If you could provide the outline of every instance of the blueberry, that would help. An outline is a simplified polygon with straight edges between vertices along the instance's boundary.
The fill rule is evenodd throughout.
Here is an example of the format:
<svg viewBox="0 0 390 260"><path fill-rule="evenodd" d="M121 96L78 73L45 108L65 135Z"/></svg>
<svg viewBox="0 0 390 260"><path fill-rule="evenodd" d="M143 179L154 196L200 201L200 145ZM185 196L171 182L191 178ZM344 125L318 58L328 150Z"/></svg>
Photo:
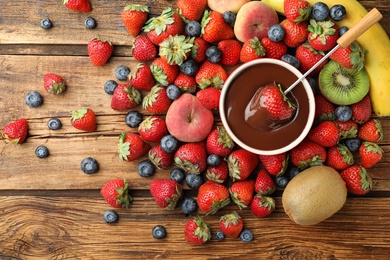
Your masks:
<svg viewBox="0 0 390 260"><path fill-rule="evenodd" d="M345 145L351 153L352 152L357 152L359 149L362 142L359 138L355 137L356 138L348 138L343 141Z"/></svg>
<svg viewBox="0 0 390 260"><path fill-rule="evenodd" d="M343 26L339 28L339 35L341 36L346 33L349 29L347 26Z"/></svg>
<svg viewBox="0 0 390 260"><path fill-rule="evenodd" d="M91 17L87 17L84 22L85 27L88 29L95 29L97 25L97 23L95 19Z"/></svg>
<svg viewBox="0 0 390 260"><path fill-rule="evenodd" d="M351 119L352 117L352 110L349 106L341 105L339 106L337 106L335 110L335 115L336 119L340 121L341 122L345 122Z"/></svg>
<svg viewBox="0 0 390 260"><path fill-rule="evenodd" d="M210 154L207 158L207 165L214 167L218 166L220 164L221 160L219 156L215 154Z"/></svg>
<svg viewBox="0 0 390 260"><path fill-rule="evenodd" d="M286 187L289 181L288 177L286 175L283 175L275 177L275 183L277 186L282 188Z"/></svg>
<svg viewBox="0 0 390 260"><path fill-rule="evenodd" d="M80 165L80 167L83 172L87 174L93 174L99 171L99 165L96 159L89 157L83 159Z"/></svg>
<svg viewBox="0 0 390 260"><path fill-rule="evenodd" d="M25 101L28 106L33 107L39 107L43 102L43 98L40 93L35 91L32 91L28 93L27 94L25 97Z"/></svg>
<svg viewBox="0 0 390 260"><path fill-rule="evenodd" d="M311 77L307 76L309 77L306 77L306 78L310 85L314 95L317 95L315 94L319 93L320 89L319 91L318 81L315 78Z"/></svg>
<svg viewBox="0 0 390 260"><path fill-rule="evenodd" d="M127 66L123 65L118 66L115 70L115 75L118 80L123 81L127 80L128 78L129 72L130 74L130 70Z"/></svg>
<svg viewBox="0 0 390 260"><path fill-rule="evenodd" d="M113 210L108 210L104 212L103 217L104 221L109 224L117 222L119 218L118 214Z"/></svg>
<svg viewBox="0 0 390 260"><path fill-rule="evenodd" d="M170 175L170 179L180 183L181 182L183 181L185 177L185 173L182 169L178 168L175 168L171 170Z"/></svg>
<svg viewBox="0 0 390 260"><path fill-rule="evenodd" d="M281 58L281 60L286 62L290 64L296 68L299 68L300 66L300 61L294 56L290 54L284 54Z"/></svg>
<svg viewBox="0 0 390 260"><path fill-rule="evenodd" d="M142 121L142 114L137 111L133 110L128 112L125 118L125 122L129 127L133 128L137 128L140 124Z"/></svg>
<svg viewBox="0 0 390 260"><path fill-rule="evenodd" d="M275 24L270 27L268 31L268 37L271 41L276 42L282 41L285 35L285 32L282 26L278 24Z"/></svg>
<svg viewBox="0 0 390 260"><path fill-rule="evenodd" d="M40 22L41 29L42 28L46 30L50 29L54 26L53 25L52 21L48 18L43 18Z"/></svg>
<svg viewBox="0 0 390 260"><path fill-rule="evenodd" d="M236 19L236 15L232 12L230 11L226 11L223 13L223 17L224 21L232 27L233 27Z"/></svg>
<svg viewBox="0 0 390 260"><path fill-rule="evenodd" d="M197 73L199 69L199 64L193 59L187 59L187 60L183 62L180 66L180 72L188 76L195 76Z"/></svg>
<svg viewBox="0 0 390 260"><path fill-rule="evenodd" d="M311 13L314 20L319 21L323 21L328 17L329 13L329 9L328 5L322 2L316 2L312 7Z"/></svg>
<svg viewBox="0 0 390 260"><path fill-rule="evenodd" d="M287 168L284 174L285 175L286 175L289 180L290 180L300 173L302 171L299 169L300 168L296 166L291 163L290 163Z"/></svg>
<svg viewBox="0 0 390 260"><path fill-rule="evenodd" d="M201 175L197 174L187 174L185 181L188 187L190 187L192 189L198 189L203 183L203 179Z"/></svg>
<svg viewBox="0 0 390 260"><path fill-rule="evenodd" d="M188 36L193 37L199 37L201 33L201 26L199 22L197 21L189 21L186 25L185 27L185 31Z"/></svg>
<svg viewBox="0 0 390 260"><path fill-rule="evenodd" d="M244 228L240 233L239 238L240 236L240 239L244 242L251 242L253 239L253 234L251 230L247 228Z"/></svg>
<svg viewBox="0 0 390 260"><path fill-rule="evenodd" d="M49 119L49 120L47 124L49 129L52 130L57 130L61 128L62 126L62 125L61 121L57 118L53 118Z"/></svg>
<svg viewBox="0 0 390 260"><path fill-rule="evenodd" d="M155 167L153 163L149 160L147 159L138 163L137 168L137 170L140 176L145 177L149 177L153 175L155 171Z"/></svg>
<svg viewBox="0 0 390 260"><path fill-rule="evenodd" d="M185 197L181 202L181 209L183 213L188 214L192 214L196 212L198 208L198 206L197 202L194 198L190 197Z"/></svg>
<svg viewBox="0 0 390 260"><path fill-rule="evenodd" d="M108 80L104 85L104 90L107 94L111 95L113 94L115 90L118 85L114 80Z"/></svg>
<svg viewBox="0 0 390 260"><path fill-rule="evenodd" d="M181 95L182 93L180 88L173 84L172 84L168 85L168 86L166 90L167 95L169 99L174 100L178 99Z"/></svg>
<svg viewBox="0 0 390 260"><path fill-rule="evenodd" d="M344 6L339 4L332 6L329 11L329 15L331 19L337 22L343 20L346 16L346 10Z"/></svg>
<svg viewBox="0 0 390 260"><path fill-rule="evenodd" d="M167 135L163 136L160 142L160 143L162 150L166 152L167 153L172 153L176 151L179 145L179 143L177 139L174 136L170 135Z"/></svg>
<svg viewBox="0 0 390 260"><path fill-rule="evenodd" d="M156 239L160 239L165 238L167 234L166 231L165 227L164 227L161 225L155 225L157 226L153 227L152 232L152 236Z"/></svg>
<svg viewBox="0 0 390 260"><path fill-rule="evenodd" d="M225 239L225 234L220 230L218 230L215 234L215 239L219 241L221 241Z"/></svg>
<svg viewBox="0 0 390 260"><path fill-rule="evenodd" d="M221 61L222 57L222 53L218 48L217 46L209 46L211 47L207 48L206 53L207 60L211 62L212 63L219 63Z"/></svg>
<svg viewBox="0 0 390 260"><path fill-rule="evenodd" d="M49 151L47 147L42 145L41 145L36 148L35 153L38 158L45 158L49 156Z"/></svg>

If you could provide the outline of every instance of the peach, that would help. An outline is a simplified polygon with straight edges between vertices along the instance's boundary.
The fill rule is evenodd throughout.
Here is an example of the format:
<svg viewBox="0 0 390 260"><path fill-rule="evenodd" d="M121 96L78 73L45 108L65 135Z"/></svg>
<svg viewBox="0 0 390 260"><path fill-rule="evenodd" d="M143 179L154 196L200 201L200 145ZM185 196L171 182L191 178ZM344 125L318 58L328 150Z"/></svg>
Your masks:
<svg viewBox="0 0 390 260"><path fill-rule="evenodd" d="M202 140L206 138L210 132L213 126L214 121L214 117L212 111L204 107L197 97L191 94L183 93L178 99L173 102L167 112L166 117L166 123L168 130L170 134L180 141L185 142L197 142Z"/></svg>
<svg viewBox="0 0 390 260"><path fill-rule="evenodd" d="M237 13L242 6L247 3L251 1L252 0L208 0L208 5L211 10L223 13L226 11L230 11L234 13Z"/></svg>
<svg viewBox="0 0 390 260"><path fill-rule="evenodd" d="M234 28L234 32L237 39L243 42L256 37L260 40L267 36L268 30L271 26L278 23L278 16L275 10L274 10L268 5L260 1L252 1L243 5L237 14L235 23Z"/></svg>

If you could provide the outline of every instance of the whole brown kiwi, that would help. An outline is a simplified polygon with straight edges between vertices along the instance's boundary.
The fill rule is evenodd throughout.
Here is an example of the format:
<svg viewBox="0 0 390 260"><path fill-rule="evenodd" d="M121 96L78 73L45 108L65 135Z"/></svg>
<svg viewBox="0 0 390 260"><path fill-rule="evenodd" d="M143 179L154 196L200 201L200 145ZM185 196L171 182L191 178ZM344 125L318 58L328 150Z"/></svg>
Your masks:
<svg viewBox="0 0 390 260"><path fill-rule="evenodd" d="M346 184L338 172L333 168L326 166L313 166L301 172L291 180L285 189L282 196L282 202L285 213L296 223L302 225L314 225L330 217L342 208L346 201L347 195L347 191Z"/></svg>

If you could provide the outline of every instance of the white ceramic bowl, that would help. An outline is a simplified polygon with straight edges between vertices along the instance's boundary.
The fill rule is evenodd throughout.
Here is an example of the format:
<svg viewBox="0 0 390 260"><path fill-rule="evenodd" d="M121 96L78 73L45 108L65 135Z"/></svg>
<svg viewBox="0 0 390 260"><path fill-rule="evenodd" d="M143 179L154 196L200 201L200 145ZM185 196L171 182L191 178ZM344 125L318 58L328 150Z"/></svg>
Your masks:
<svg viewBox="0 0 390 260"><path fill-rule="evenodd" d="M281 147L277 147L272 149L263 149L261 145L256 143L256 148L242 141L234 132L230 126L228 121L226 100L233 82L237 79L239 79L242 74L252 68L265 67L262 65L270 65L266 67L269 67L275 68L275 66L280 66L283 71L287 70L290 77L294 78L292 82L293 82L303 75L298 69L283 61L274 59L265 58L261 58L243 64L234 70L229 76L222 89L219 106L219 110L222 123L227 132L236 144L245 149L255 154L270 155L278 154L289 151L300 143L307 135L313 123L315 111L315 99L310 85L306 79L303 80L301 85L297 85L292 92L296 91L296 88L302 88L302 85L306 94L305 100L307 109L305 114L307 115L300 126L304 124L304 127L295 135L299 135L290 140L286 141L287 143ZM253 76L253 82L258 82L260 86L271 82L261 82L265 76L263 75L261 69ZM266 142L273 142L278 136L273 134L272 138L268 138ZM234 93L234 99L239 99L243 95ZM284 77L278 74L274 80L278 83L278 77ZM246 90L244 85L242 89L240 93L244 93ZM260 131L260 132L255 133L260 135L265 134ZM287 88L289 86L283 86L283 88ZM269 71L263 72L269 74ZM250 80L252 82L252 74ZM250 82L249 85L254 83Z"/></svg>

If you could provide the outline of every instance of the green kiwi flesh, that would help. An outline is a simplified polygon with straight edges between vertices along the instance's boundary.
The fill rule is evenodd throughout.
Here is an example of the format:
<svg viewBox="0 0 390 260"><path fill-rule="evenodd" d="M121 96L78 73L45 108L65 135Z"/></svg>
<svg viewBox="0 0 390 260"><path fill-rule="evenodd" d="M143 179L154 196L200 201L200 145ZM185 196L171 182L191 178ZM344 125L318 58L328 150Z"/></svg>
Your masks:
<svg viewBox="0 0 390 260"><path fill-rule="evenodd" d="M320 90L324 97L333 103L340 105L348 105L359 102L364 96L366 96L369 90L369 76L364 68L360 70L354 69L349 69L342 66L338 63L334 61L329 61L324 67L321 71L319 75L319 84Z"/></svg>

